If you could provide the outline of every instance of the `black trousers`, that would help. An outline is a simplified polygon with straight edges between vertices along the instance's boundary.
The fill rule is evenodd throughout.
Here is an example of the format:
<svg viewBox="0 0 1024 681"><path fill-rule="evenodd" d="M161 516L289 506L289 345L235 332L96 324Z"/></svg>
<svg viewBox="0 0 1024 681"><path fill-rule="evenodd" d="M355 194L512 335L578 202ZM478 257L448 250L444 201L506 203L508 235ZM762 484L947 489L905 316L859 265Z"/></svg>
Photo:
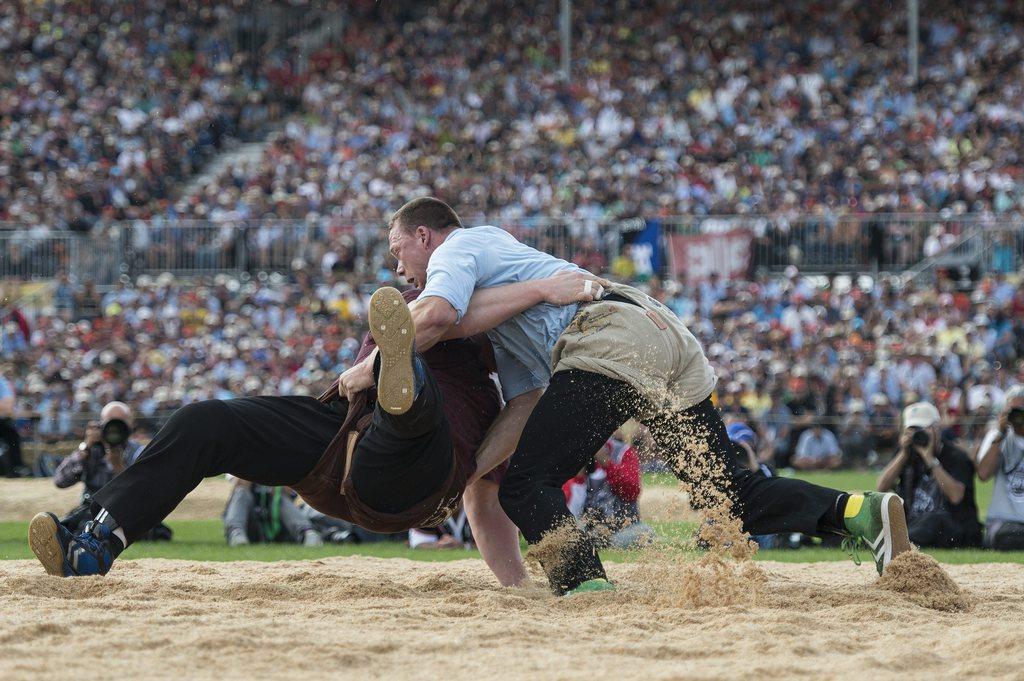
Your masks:
<svg viewBox="0 0 1024 681"><path fill-rule="evenodd" d="M7 442L7 450L6 455L0 457L0 473L9 477L15 477L20 474L20 470L23 466L21 451L21 437L16 428L13 419L0 418L0 440Z"/></svg>
<svg viewBox="0 0 1024 681"><path fill-rule="evenodd" d="M629 384L595 373L573 370L556 373L527 423L498 494L503 508L532 545L553 529L574 526L573 518L566 507L561 485L590 462L601 446L623 422L641 411L646 402ZM723 421L709 399L693 407L674 413L663 413L645 423L679 478L691 485L691 503L697 507L715 506L726 494L749 534L771 534L783 532L818 533L832 525L823 526L823 516L832 517L842 492L791 479L771 478L738 465L735 446L728 438ZM592 541L580 533L570 532L557 565L544 565L554 588L562 593L589 579L606 576Z"/></svg>
<svg viewBox="0 0 1024 681"><path fill-rule="evenodd" d="M416 356L416 397L410 409L402 415L390 414L376 405L372 424L360 441L352 465L351 480L361 501L377 511L388 513L400 512L423 500L443 485L451 469L453 457L453 448L448 420L443 412L443 394L422 359ZM379 356L375 370L379 371Z"/></svg>
<svg viewBox="0 0 1024 681"><path fill-rule="evenodd" d="M337 403L326 405L313 398L297 396L264 396L221 400L208 400L188 405L175 412L134 463L92 497L122 527L129 543L139 540L152 527L163 520L204 478L228 473L260 485L281 486L295 485L310 473L345 420L344 409ZM452 452L448 427L441 408L441 393L429 372L425 372L425 381L412 407L404 415L391 415L376 407L374 419L355 452L352 476L361 501L386 513L396 505L399 511L425 498L434 488L429 486L433 480L442 480L450 470Z"/></svg>
<svg viewBox="0 0 1024 681"><path fill-rule="evenodd" d="M908 520L908 531L911 542L922 547L949 548L963 548L980 546L982 542L982 534L980 525L976 524L966 527L954 519L950 513L943 511L938 511L919 515Z"/></svg>
<svg viewBox="0 0 1024 681"><path fill-rule="evenodd" d="M987 528L985 539L985 547L997 550L1024 550L1024 523L993 521L999 523L997 528L995 526Z"/></svg>

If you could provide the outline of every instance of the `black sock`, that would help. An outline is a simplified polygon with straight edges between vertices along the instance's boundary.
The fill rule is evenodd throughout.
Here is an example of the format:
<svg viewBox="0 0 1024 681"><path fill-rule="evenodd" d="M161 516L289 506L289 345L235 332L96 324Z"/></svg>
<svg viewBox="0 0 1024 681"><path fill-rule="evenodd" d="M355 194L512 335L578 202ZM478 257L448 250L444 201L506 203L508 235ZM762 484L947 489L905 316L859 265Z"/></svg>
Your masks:
<svg viewBox="0 0 1024 681"><path fill-rule="evenodd" d="M94 520L109 530L109 544L113 559L117 557L126 547L126 545L119 535L123 535L123 531L106 509L102 509Z"/></svg>
<svg viewBox="0 0 1024 681"><path fill-rule="evenodd" d="M118 536L111 534L109 538L109 544L112 556L112 558L117 558L120 553L126 548Z"/></svg>
<svg viewBox="0 0 1024 681"><path fill-rule="evenodd" d="M818 531L823 533L846 534L844 516L847 502L850 496L847 492L840 492L831 508L824 513L819 519L817 526Z"/></svg>

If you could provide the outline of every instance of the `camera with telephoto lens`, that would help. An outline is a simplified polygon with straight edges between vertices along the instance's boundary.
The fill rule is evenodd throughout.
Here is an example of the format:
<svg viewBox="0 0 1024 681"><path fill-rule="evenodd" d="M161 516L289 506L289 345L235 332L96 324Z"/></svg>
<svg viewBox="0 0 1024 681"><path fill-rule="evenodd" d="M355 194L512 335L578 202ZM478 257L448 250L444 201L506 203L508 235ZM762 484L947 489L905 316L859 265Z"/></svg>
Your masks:
<svg viewBox="0 0 1024 681"><path fill-rule="evenodd" d="M101 438L107 445L114 446L122 445L126 442L132 431L127 422L119 419L111 419L103 425L101 433Z"/></svg>
<svg viewBox="0 0 1024 681"><path fill-rule="evenodd" d="M911 437L911 443L914 447L921 448L927 447L931 441L931 437L927 430L918 429L914 431Z"/></svg>
<svg viewBox="0 0 1024 681"><path fill-rule="evenodd" d="M1008 413L1007 420L1009 424L1015 428L1019 428L1024 427L1024 409L1017 407L1019 408L1011 408Z"/></svg>

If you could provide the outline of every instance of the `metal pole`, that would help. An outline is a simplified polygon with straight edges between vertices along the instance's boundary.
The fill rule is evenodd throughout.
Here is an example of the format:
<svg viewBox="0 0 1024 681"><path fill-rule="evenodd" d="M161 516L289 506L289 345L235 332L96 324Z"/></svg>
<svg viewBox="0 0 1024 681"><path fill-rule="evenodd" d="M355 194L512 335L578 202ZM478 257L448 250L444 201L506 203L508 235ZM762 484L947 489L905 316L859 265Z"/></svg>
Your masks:
<svg viewBox="0 0 1024 681"><path fill-rule="evenodd" d="M561 60L560 70L562 79L566 81L570 79L571 44L571 0L560 0L561 11L560 12Z"/></svg>
<svg viewBox="0 0 1024 681"><path fill-rule="evenodd" d="M918 81L919 69L919 29L918 25L919 13L919 0L907 0L907 22L908 44L908 74L912 85L916 85Z"/></svg>

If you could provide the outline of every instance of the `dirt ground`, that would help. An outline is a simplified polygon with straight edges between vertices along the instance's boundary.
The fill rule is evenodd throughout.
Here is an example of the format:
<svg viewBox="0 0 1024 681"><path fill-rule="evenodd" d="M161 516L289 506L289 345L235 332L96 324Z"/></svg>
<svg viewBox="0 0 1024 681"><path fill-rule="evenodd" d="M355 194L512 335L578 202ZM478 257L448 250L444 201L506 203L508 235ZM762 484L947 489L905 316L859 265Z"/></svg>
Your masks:
<svg viewBox="0 0 1024 681"><path fill-rule="evenodd" d="M742 569L725 566L725 574L694 564L670 574L643 564L609 566L620 590L557 600L541 588L499 589L480 560L434 563L368 558L337 558L312 561L269 563L203 563L152 559L120 562L106 578L64 579L48 577L34 561L0 561L0 679L65 678L75 669L101 670L104 678L244 679L249 678L325 679L329 678L446 679L517 678L549 679L798 677L849 678L870 671L873 678L974 677L1020 679L1024 648L1024 566L999 564L947 566L951 575L965 590L966 611L940 611L921 606L908 596L878 587L870 565L746 563Z"/></svg>
<svg viewBox="0 0 1024 681"><path fill-rule="evenodd" d="M641 515L646 522L655 522L664 521L668 522L679 521L697 522L698 516L689 508L688 497L675 486L648 486L643 488L639 502Z"/></svg>
<svg viewBox="0 0 1024 681"><path fill-rule="evenodd" d="M35 479L0 480L0 521L30 520L38 511L51 511L61 515L75 507L79 502L82 492L81 483L65 489L56 489L51 479ZM171 520L219 519L227 500L232 485L222 478L211 478L203 481L170 516Z"/></svg>

